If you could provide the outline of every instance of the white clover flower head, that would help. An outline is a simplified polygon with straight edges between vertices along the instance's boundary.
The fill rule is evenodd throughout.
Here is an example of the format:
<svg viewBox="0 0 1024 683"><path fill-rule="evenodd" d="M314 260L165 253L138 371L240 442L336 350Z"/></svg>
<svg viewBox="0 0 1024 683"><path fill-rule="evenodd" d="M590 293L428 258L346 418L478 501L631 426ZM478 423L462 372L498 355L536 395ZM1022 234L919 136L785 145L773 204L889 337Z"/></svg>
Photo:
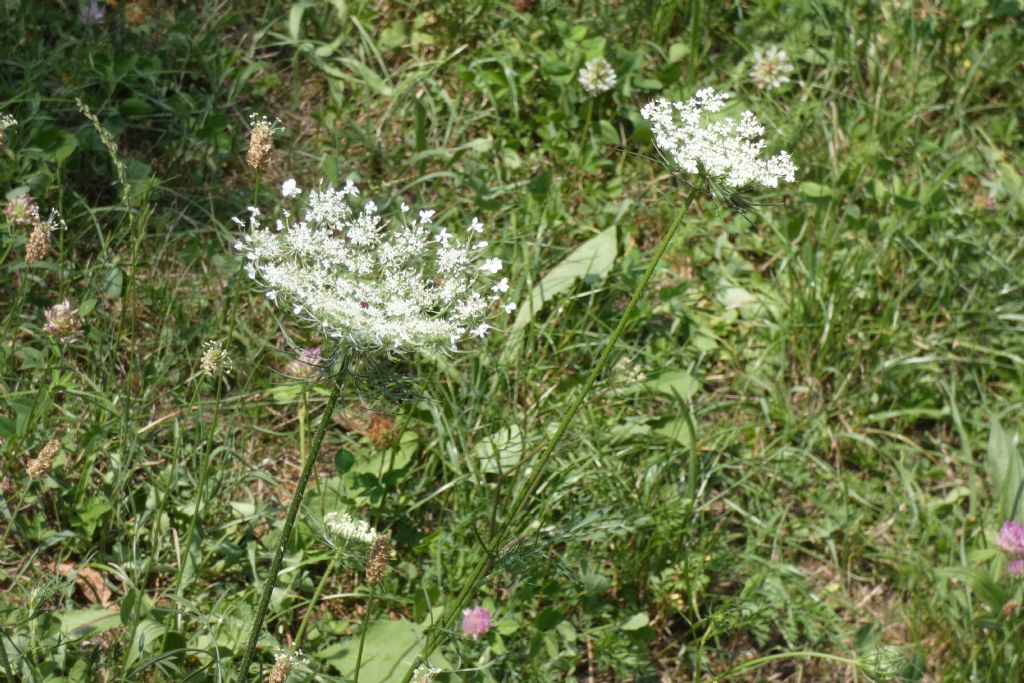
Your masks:
<svg viewBox="0 0 1024 683"><path fill-rule="evenodd" d="M293 178L289 178L283 182L281 189L281 193L284 198L291 198L301 195L301 190L298 186L296 180Z"/></svg>
<svg viewBox="0 0 1024 683"><path fill-rule="evenodd" d="M363 520L354 518L346 512L332 512L325 515L323 522L324 529L331 540L337 544L344 545L352 543L371 545L379 534L376 530Z"/></svg>
<svg viewBox="0 0 1024 683"><path fill-rule="evenodd" d="M771 45L765 51L755 50L753 59L754 63L749 75L754 82L759 88L768 90L776 88L790 81L789 74L793 72L794 68L790 62L787 53L777 46Z"/></svg>
<svg viewBox="0 0 1024 683"><path fill-rule="evenodd" d="M744 111L738 118L710 116L722 110L730 95L707 88L697 92L688 102L671 102L661 99L650 102L642 108L641 115L651 123L656 143L682 171L694 174L702 174L721 179L728 185L735 187L757 184L772 188L777 187L780 181L794 182L796 169L789 154L783 150L767 160L759 157L766 145L763 139L764 129L750 111Z"/></svg>
<svg viewBox="0 0 1024 683"><path fill-rule="evenodd" d="M0 114L0 132L8 128L16 126L18 122L15 117L9 114Z"/></svg>
<svg viewBox="0 0 1024 683"><path fill-rule="evenodd" d="M248 220L235 219L236 224L248 227L248 234L235 244L245 257L247 274L266 292L267 298L324 334L360 352L386 350L401 353L416 351L435 351L451 348L490 315L497 297L488 295L492 280L487 276L501 270L501 259L483 257L475 237L479 220L469 226L474 239L433 226L435 211L402 212L393 223L380 214L376 203L366 200L359 208L352 203L360 191L350 182L341 189L310 190L303 207L293 219L288 213L265 228L259 213L251 210Z"/></svg>
<svg viewBox="0 0 1024 683"><path fill-rule="evenodd" d="M596 57L587 61L579 71L578 80L583 89L592 97L608 91L614 87L617 81L616 73L608 61L601 57Z"/></svg>
<svg viewBox="0 0 1024 683"><path fill-rule="evenodd" d="M431 683L438 674L441 673L441 669L427 664L422 664L415 669L411 680L414 683Z"/></svg>

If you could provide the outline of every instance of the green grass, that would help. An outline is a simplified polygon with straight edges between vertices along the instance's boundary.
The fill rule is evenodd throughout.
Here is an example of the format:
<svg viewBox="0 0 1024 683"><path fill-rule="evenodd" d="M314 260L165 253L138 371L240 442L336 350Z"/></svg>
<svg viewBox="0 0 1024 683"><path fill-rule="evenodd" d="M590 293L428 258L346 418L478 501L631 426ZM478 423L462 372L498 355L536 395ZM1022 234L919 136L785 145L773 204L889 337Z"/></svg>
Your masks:
<svg viewBox="0 0 1024 683"><path fill-rule="evenodd" d="M601 351L688 189L658 161L638 108L654 97L685 99L705 85L730 91L766 125L770 148L792 151L799 182L758 195L745 212L703 197L694 205L516 527L468 604L490 608L496 626L477 641L453 627L432 659L448 681L872 680L864 659L895 645L900 656L889 680L956 681L1021 679L1020 581L1011 577L994 535L1017 510L1024 408L1024 276L1021 4L1015 1L718 3L408 2L121 2L101 26L79 24L77 3L9 1L0 11L0 109L18 118L0 155L0 193L28 192L67 221L41 263L24 264L28 228L0 225L0 679L35 681L224 681L237 667L301 466L331 389L327 381L298 383L281 374L297 348L323 343L238 279L234 217L253 204L276 211L281 181L292 176L304 187L353 179L388 212L404 201L457 225L481 216L523 311L532 289L588 240L605 267L574 273L520 322L446 359L415 357L388 361L413 397L396 402L371 381L347 389L326 434L256 654L265 671L307 621L295 680L350 681L367 597L359 554L336 554L323 538L322 514L346 509L393 534L392 565L373 601L360 682L398 680L472 571ZM281 118L275 164L258 179L244 163L251 111ZM763 92L748 77L754 50L777 43L793 57L792 83ZM619 73L613 91L589 100L575 80L583 61L602 53ZM43 332L45 310L67 297L83 313L83 330L66 344ZM204 341L224 340L235 369L221 384L199 373ZM32 480L25 466L54 437L63 450L48 474ZM81 98L117 143L113 155L74 99ZM725 678L731 667L781 655Z"/></svg>

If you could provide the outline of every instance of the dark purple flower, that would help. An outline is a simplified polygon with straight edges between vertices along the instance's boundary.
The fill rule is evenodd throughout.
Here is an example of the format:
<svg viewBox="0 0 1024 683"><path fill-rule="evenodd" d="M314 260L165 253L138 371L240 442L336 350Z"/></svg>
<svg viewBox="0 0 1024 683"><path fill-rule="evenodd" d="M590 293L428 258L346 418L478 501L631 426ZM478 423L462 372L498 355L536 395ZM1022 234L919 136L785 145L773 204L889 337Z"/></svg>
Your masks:
<svg viewBox="0 0 1024 683"><path fill-rule="evenodd" d="M89 0L88 5L80 10L78 16L80 23L87 25L95 25L104 23L107 11L106 7L99 4L98 0Z"/></svg>
<svg viewBox="0 0 1024 683"><path fill-rule="evenodd" d="M490 629L491 625L491 614L484 606L477 606L472 608L468 608L463 611L463 616L462 627L465 633L475 640L480 636L487 633Z"/></svg>
<svg viewBox="0 0 1024 683"><path fill-rule="evenodd" d="M1005 522L996 539L996 543L1007 553L1015 555L1024 555L1024 527L1015 520Z"/></svg>

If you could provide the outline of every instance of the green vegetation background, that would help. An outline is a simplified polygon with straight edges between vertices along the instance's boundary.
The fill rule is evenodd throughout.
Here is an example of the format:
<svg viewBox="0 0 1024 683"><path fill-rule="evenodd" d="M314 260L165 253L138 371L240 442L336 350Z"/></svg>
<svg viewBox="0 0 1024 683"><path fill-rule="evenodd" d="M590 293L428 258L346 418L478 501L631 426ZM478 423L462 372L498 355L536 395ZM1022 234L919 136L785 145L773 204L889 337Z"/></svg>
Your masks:
<svg viewBox="0 0 1024 683"><path fill-rule="evenodd" d="M410 662L425 626L457 588L478 542L590 365L685 191L657 159L638 107L655 96L684 99L705 85L730 91L765 124L771 149L788 149L799 167L798 182L741 207L704 200L692 211L615 355L615 364L585 405L529 513L535 521L479 592L496 625L479 641L452 632L442 656L463 681L702 681L757 656L804 651L858 659L899 647L895 678L941 681L1022 680L1020 588L992 540L1017 505L1024 382L1024 191L1021 126L1024 31L1020 1L508 2L271 1L266 3L121 1L99 25L82 24L75 2L7 0L0 9L0 110L17 116L0 157L0 193L28 192L67 221L43 263L24 265L25 228L0 227L0 654L0 672L13 681L216 680L240 651L307 440L327 391L281 374L295 348L321 343L244 286L236 289L235 217L251 203L273 211L281 181L294 176L303 188L352 179L381 204L434 208L451 225L484 218L521 304L547 275L543 304L473 350L444 360L413 359L392 369L412 378L420 398L397 406L371 391L351 397L331 428L274 600L262 657L287 648L311 608L299 680L345 680L364 600L357 557L332 567L317 605L308 605L331 560L319 522L324 511L352 509L393 534L396 550L367 646L381 682L397 656ZM867 680L861 667L797 655L770 662L733 680ZM275 163L259 181L243 162L253 111L282 119ZM789 85L763 92L748 78L753 51L783 46L796 66ZM82 312L84 330L66 345L42 332L44 310L66 298ZM613 91L590 100L575 81L583 61L604 54L619 79ZM201 377L197 362L208 339L224 339L235 369L222 385ZM63 452L45 478L31 480L24 465L53 437ZM89 105L118 144L114 158L74 99ZM686 497L689 448L701 456L695 503Z"/></svg>

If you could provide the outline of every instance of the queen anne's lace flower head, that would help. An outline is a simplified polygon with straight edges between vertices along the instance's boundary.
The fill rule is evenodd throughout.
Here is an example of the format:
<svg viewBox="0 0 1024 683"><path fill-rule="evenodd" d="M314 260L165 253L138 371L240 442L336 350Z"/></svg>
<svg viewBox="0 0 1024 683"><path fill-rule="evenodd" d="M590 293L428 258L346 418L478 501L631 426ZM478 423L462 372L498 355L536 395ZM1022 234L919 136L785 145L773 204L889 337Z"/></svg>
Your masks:
<svg viewBox="0 0 1024 683"><path fill-rule="evenodd" d="M356 543L369 545L373 543L378 534L376 530L364 520L354 518L347 512L332 512L325 515L323 522L324 528L328 535L335 543L340 544Z"/></svg>
<svg viewBox="0 0 1024 683"><path fill-rule="evenodd" d="M656 143L682 171L695 174L702 173L721 179L730 186L741 187L750 184L760 184L767 187L777 187L779 181L794 182L796 169L789 154L783 150L769 159L762 159L760 155L766 144L761 138L765 131L751 112L745 111L737 118L712 116L723 108L730 95L707 88L697 92L688 102L671 102L661 99L648 103L641 111L641 115L651 123Z"/></svg>
<svg viewBox="0 0 1024 683"><path fill-rule="evenodd" d="M415 669L412 678L412 683L431 683L440 672L441 674L441 669L427 664L422 664Z"/></svg>
<svg viewBox="0 0 1024 683"><path fill-rule="evenodd" d="M753 67L750 72L750 77L759 88L771 90L778 87L790 81L789 75L794 69L785 51L773 45L769 47L763 52L759 50L755 51Z"/></svg>
<svg viewBox="0 0 1024 683"><path fill-rule="evenodd" d="M587 61L579 71L578 80L580 84L589 95L596 96L613 88L617 81L616 73L611 65L602 57L597 57Z"/></svg>
<svg viewBox="0 0 1024 683"><path fill-rule="evenodd" d="M314 325L356 351L390 350L398 352L451 348L469 335L483 336L491 327L483 321L508 286L506 279L493 285L491 276L503 269L500 258L483 258L480 252L488 243L477 238L484 226L475 218L463 239L433 224L434 211L411 212L405 207L394 224L382 217L373 201L365 201L359 210L353 204L360 191L351 182L341 189L309 190L302 216L294 222L288 211L271 226L264 225L259 210L250 206L249 234L235 245L248 258L247 272L265 291L268 299L286 307L297 319ZM297 187L287 182L283 192L289 197L303 194ZM235 222L245 227L246 223L235 217Z"/></svg>

